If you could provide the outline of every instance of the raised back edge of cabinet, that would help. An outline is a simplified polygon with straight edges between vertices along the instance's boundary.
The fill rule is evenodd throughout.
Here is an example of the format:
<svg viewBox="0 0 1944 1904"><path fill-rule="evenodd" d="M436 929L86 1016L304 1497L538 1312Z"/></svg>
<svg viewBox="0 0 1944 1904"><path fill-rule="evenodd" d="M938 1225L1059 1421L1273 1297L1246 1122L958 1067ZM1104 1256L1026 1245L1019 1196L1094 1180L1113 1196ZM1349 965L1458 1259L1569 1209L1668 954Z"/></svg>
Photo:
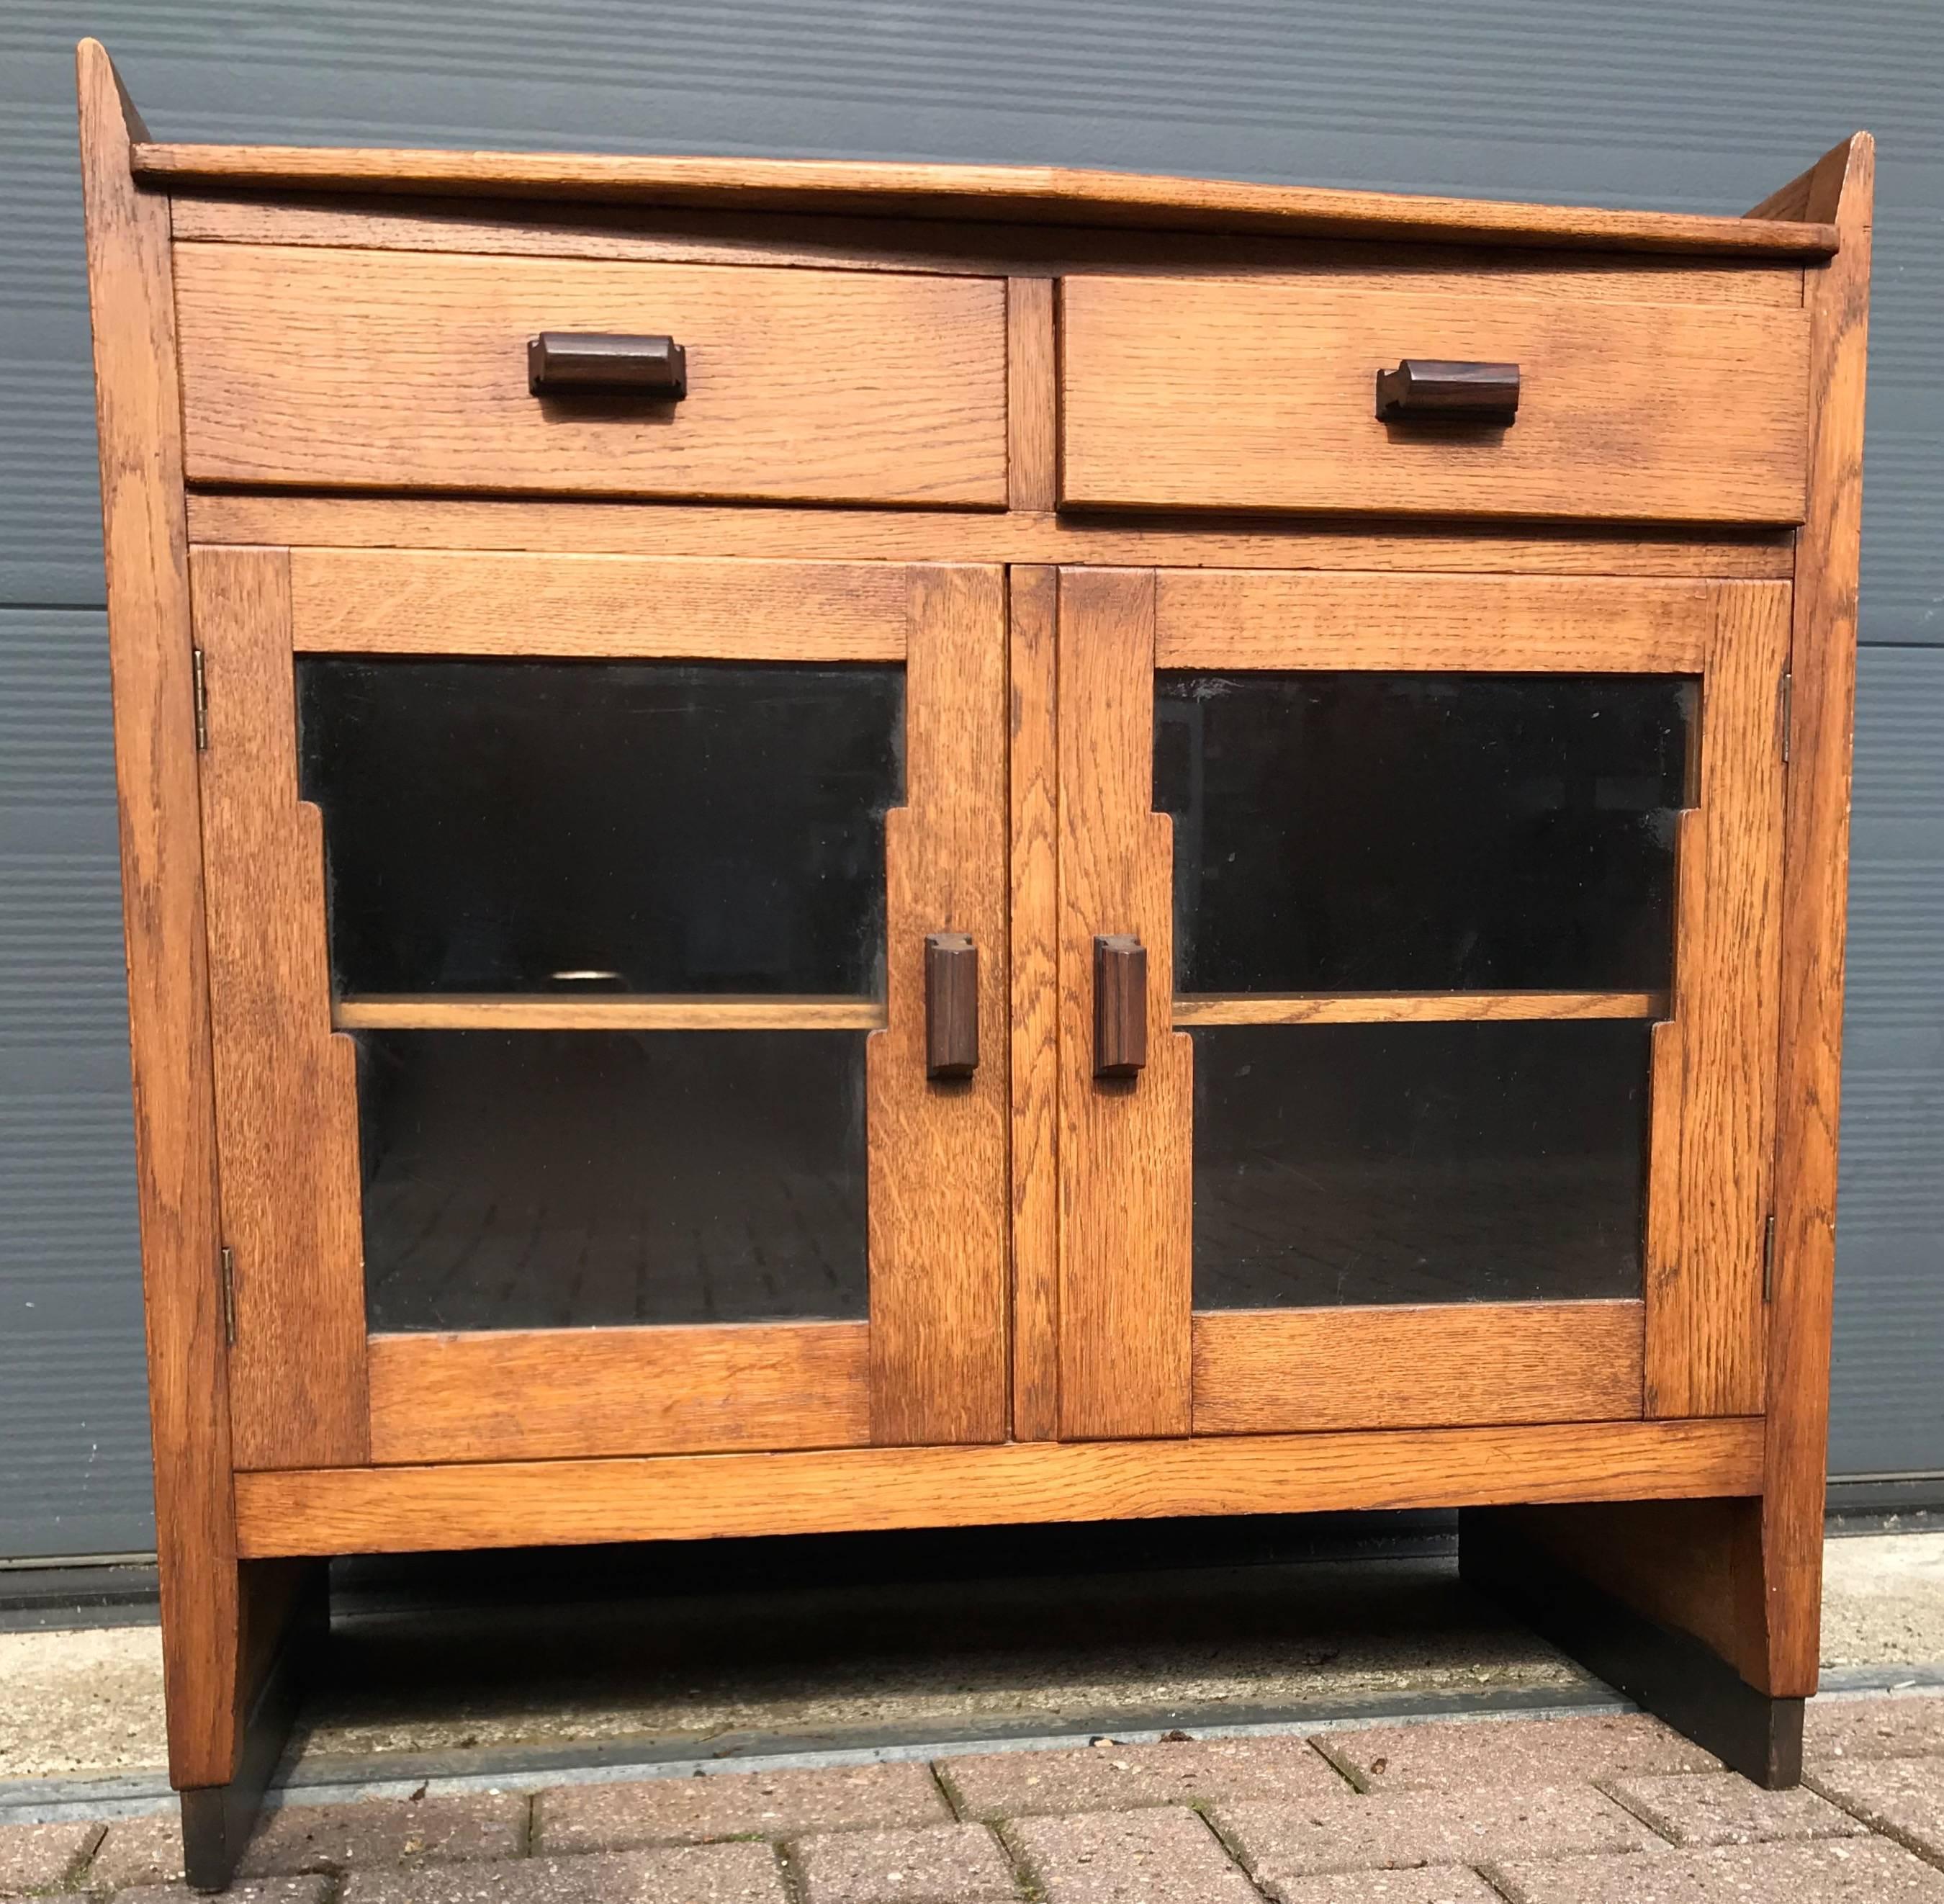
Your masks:
<svg viewBox="0 0 1944 1904"><path fill-rule="evenodd" d="M1832 254L1839 242L1834 226L1819 223L1536 205L1148 175L1074 168L698 157L603 156L140 143L134 149L134 174L143 183L188 187L480 195L628 202L647 206L727 208L1184 230L1409 238L1811 260Z"/></svg>

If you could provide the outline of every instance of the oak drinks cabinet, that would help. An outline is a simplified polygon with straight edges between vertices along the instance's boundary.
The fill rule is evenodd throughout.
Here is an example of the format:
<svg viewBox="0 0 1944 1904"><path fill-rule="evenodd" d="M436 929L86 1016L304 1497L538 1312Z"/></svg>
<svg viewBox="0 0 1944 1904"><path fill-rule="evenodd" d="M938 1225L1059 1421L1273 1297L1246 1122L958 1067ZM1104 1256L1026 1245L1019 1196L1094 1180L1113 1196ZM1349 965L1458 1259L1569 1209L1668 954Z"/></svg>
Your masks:
<svg viewBox="0 0 1944 1904"><path fill-rule="evenodd" d="M1759 1779L1792 1783L1816 1670L1872 146L1859 134L1745 219L1564 209L1021 169L171 146L151 141L92 42L80 57L171 1753L195 1878L219 1882L250 1822L333 1554L762 1533L1404 1506L1461 1508L1461 1565L1607 1677Z"/></svg>

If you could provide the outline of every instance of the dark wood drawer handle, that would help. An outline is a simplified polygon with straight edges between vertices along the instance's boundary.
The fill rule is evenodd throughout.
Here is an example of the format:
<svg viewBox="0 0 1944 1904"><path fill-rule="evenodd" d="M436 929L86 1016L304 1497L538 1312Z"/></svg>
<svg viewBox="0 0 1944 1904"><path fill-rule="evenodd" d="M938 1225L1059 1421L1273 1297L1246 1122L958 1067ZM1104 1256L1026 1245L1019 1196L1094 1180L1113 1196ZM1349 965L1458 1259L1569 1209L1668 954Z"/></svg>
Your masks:
<svg viewBox="0 0 1944 1904"><path fill-rule="evenodd" d="M963 1079L974 1075L979 1058L977 954L970 937L955 932L928 934L925 942L927 1076L932 1079Z"/></svg>
<svg viewBox="0 0 1944 1904"><path fill-rule="evenodd" d="M1376 381L1376 417L1385 422L1448 422L1505 426L1514 422L1520 398L1520 373L1518 364L1434 360L1404 360L1394 370L1378 371Z"/></svg>
<svg viewBox="0 0 1944 1904"><path fill-rule="evenodd" d="M1100 1079L1132 1078L1143 1069L1147 1058L1146 950L1137 937L1109 935L1094 938L1094 1075Z"/></svg>
<svg viewBox="0 0 1944 1904"><path fill-rule="evenodd" d="M684 348L670 337L543 332L528 340L529 390L534 395L620 394L678 401L687 395Z"/></svg>

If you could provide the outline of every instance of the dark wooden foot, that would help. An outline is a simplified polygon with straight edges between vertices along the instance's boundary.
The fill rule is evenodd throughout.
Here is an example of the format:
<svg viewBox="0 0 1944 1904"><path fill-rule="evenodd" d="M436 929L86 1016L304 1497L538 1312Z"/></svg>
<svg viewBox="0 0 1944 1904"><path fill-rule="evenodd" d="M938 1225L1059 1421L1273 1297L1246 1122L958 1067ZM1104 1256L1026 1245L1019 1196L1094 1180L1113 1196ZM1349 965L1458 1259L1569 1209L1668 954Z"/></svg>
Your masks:
<svg viewBox="0 0 1944 1904"><path fill-rule="evenodd" d="M1662 1557L1636 1546L1614 1555L1614 1580L1604 1584L1587 1565L1586 1515L1612 1510L1467 1510L1460 1515L1460 1570L1465 1582L1496 1600L1586 1668L1757 1784L1770 1789L1789 1789L1801 1783L1804 1700L1763 1693L1706 1640L1641 1608L1642 1598L1666 1606L1713 1593L1725 1604L1697 1607L1708 1625L1730 1624L1736 1616L1733 1572L1692 1549L1672 1547ZM1659 1558L1672 1571L1695 1566L1695 1577L1644 1595L1636 1590ZM1546 1515L1583 1517L1570 1528L1567 1559L1546 1536ZM1621 1542L1660 1518L1651 1509L1631 1526L1621 1517L1604 1523ZM1710 1503L1679 1504L1684 1512Z"/></svg>
<svg viewBox="0 0 1944 1904"><path fill-rule="evenodd" d="M257 1583L255 1632L246 1633L243 1648L251 1669L247 1682L254 1688L240 1715L234 1771L224 1784L183 1789L180 1794L186 1878L191 1887L205 1892L221 1891L229 1886L259 1816L265 1792L288 1743L307 1680L314 1670L328 1633L328 1604L325 1569L318 1566Z"/></svg>

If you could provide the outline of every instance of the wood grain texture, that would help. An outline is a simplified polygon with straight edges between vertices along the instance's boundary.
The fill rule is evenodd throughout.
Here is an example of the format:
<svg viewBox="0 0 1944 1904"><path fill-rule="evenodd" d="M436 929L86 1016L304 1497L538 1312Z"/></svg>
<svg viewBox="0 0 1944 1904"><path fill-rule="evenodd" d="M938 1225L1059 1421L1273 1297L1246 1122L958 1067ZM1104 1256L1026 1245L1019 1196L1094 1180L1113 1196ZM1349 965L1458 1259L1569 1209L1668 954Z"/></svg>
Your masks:
<svg viewBox="0 0 1944 1904"><path fill-rule="evenodd" d="M860 1322L829 1322L707 1327L518 1330L466 1334L389 1334L370 1338L371 1460L381 1464L538 1460L557 1457L865 1445L870 1438L869 1327Z"/></svg>
<svg viewBox="0 0 1944 1904"><path fill-rule="evenodd" d="M294 642L299 652L706 659L751 661L898 660L905 655L906 580L896 567L872 563L751 561L530 553L296 549L291 552Z"/></svg>
<svg viewBox="0 0 1944 1904"><path fill-rule="evenodd" d="M178 243L174 250L190 479L338 487L1004 506L1006 451L1004 286L992 279ZM581 403L536 398L527 388L526 339L541 330L671 334L687 352L688 395L680 404Z"/></svg>
<svg viewBox="0 0 1944 1904"><path fill-rule="evenodd" d="M1157 275L1185 271L1241 275L1335 275L1386 282L1403 279L1425 291L1502 290L1521 296L1801 307L1802 269L1800 261L1467 245L995 223L581 204L546 208L484 198L306 195L303 198L219 198L191 192L172 199L173 231L178 239L229 242L900 272L924 271L1048 278L1087 268Z"/></svg>
<svg viewBox="0 0 1944 1904"><path fill-rule="evenodd" d="M1190 1432L1192 1039L1170 1029L1172 821L1152 811L1152 776L1156 579L1150 571L1068 571L1060 577L1058 661L1060 989L1060 1424L1065 1438L1162 1435ZM1103 1081L1094 1076L1095 939L1103 934L1140 940L1157 981L1147 987L1147 1066L1137 1078Z"/></svg>
<svg viewBox="0 0 1944 1904"><path fill-rule="evenodd" d="M1021 1442L998 1448L882 1449L614 1461L318 1470L239 1475L236 1494L240 1540L249 1555L391 1552L892 1528L1543 1502L1749 1495L1760 1485L1761 1452L1758 1420L1627 1423L1076 1444Z"/></svg>
<svg viewBox="0 0 1944 1904"><path fill-rule="evenodd" d="M1226 1025L1414 1023L1653 1018L1666 1007L1665 995L1653 992L1580 992L1538 991L1515 992L1292 994L1252 993L1233 995L1177 994L1173 1003L1173 1022L1177 1029Z"/></svg>
<svg viewBox="0 0 1944 1904"><path fill-rule="evenodd" d="M245 186L623 200L645 205L915 216L924 217L1436 239L1805 259L1832 253L1836 235L1827 227L1688 214L1539 205L1174 177L1072 168L729 158L602 156L143 143L134 151L137 177L188 186Z"/></svg>
<svg viewBox="0 0 1944 1904"><path fill-rule="evenodd" d="M1265 574L1242 571L1164 571L1156 580L1156 667L1185 669L1453 669L1472 672L1699 672L1706 655L1714 616L1709 586L1693 582L1490 576Z"/></svg>
<svg viewBox="0 0 1944 1904"><path fill-rule="evenodd" d="M1771 1690L1794 1696L1813 1693L1817 1676L1837 1164L1862 465L1875 152L1872 139L1860 133L1834 150L1808 174L1801 216L1836 223L1844 246L1838 258L1807 281L1813 398L1807 520L1798 540L1791 653L1793 740L1786 800L1786 869L1782 903L1776 1240L1769 1334L1767 1456L1763 1540L1769 1599Z"/></svg>
<svg viewBox="0 0 1944 1904"><path fill-rule="evenodd" d="M872 1439L880 1444L1003 1441L1008 1430L1008 1124L1007 690L1005 576L998 569L937 565L910 571L906 652L906 804L886 816L887 1026L867 1041ZM926 1077L924 939L940 930L969 934L979 947L980 1064L970 1079L932 1081Z"/></svg>
<svg viewBox="0 0 1944 1904"><path fill-rule="evenodd" d="M1057 571L1022 565L1010 572L1009 789L1010 843L1012 1278L1013 1436L1023 1442L1054 1438L1059 1431L1059 1187L1057 1140L1059 1092L1059 940L1057 685Z"/></svg>
<svg viewBox="0 0 1944 1904"><path fill-rule="evenodd" d="M1753 1498L1621 1502L1507 1509L1506 1518L1524 1537L1604 1592L1663 1625L1700 1638L1757 1689L1769 1692L1760 1539L1762 1504Z"/></svg>
<svg viewBox="0 0 1944 1904"><path fill-rule="evenodd" d="M875 1030L884 1024L884 1007L876 1001L838 997L707 995L684 996L531 995L374 995L340 999L333 1009L333 1023L338 1029L484 1029L629 1031Z"/></svg>
<svg viewBox="0 0 1944 1904"><path fill-rule="evenodd" d="M235 1335L229 1374L234 1461L239 1469L358 1463L367 1458L364 1309L355 1044L332 1030L321 815L297 798L297 734L287 555L284 550L195 549L190 564L197 638L205 655L209 714L201 792L224 1240L233 1250Z"/></svg>
<svg viewBox="0 0 1944 1904"><path fill-rule="evenodd" d="M1756 531L1734 540L1522 527L1515 534L1493 534L1481 526L1325 528L1311 520L1270 524L1218 517L1149 518L1132 526L1016 511L1003 515L350 497L217 492L189 497L189 524L197 542L306 546L472 549L745 559L783 557L900 562L934 560L1024 564L1075 563L1166 567L1714 577L1731 579L1787 579L1793 571L1792 537L1786 532Z"/></svg>
<svg viewBox="0 0 1944 1904"><path fill-rule="evenodd" d="M1659 1285L1678 1278L1684 1250L1681 1166L1685 1084L1681 1027L1667 1017L1652 1027L1649 1041L1647 1124L1643 1238L1642 1290L1650 1297ZM1677 815L1675 949L1693 932L1683 930L1699 886L1698 879L1683 878L1681 868L1692 864L1699 851L1698 814L1690 807ZM1656 1413L1643 1362L1643 1413L1650 1417ZM1665 1336L1656 1347L1670 1356L1679 1353L1678 1340Z"/></svg>
<svg viewBox="0 0 1944 1904"><path fill-rule="evenodd" d="M1007 297L1008 367L1007 401L1009 506L1014 509L1050 512L1057 503L1057 362L1053 283L1047 278L1017 276L1008 279Z"/></svg>
<svg viewBox="0 0 1944 1904"><path fill-rule="evenodd" d="M1061 496L1068 506L1260 509L1678 521L1792 523L1802 515L1807 328L1801 311L1562 303L1305 283L1074 275L1061 281ZM1410 356L1509 362L1519 365L1524 394L1510 429L1431 429L1376 420L1374 374Z"/></svg>
<svg viewBox="0 0 1944 1904"><path fill-rule="evenodd" d="M130 141L146 136L103 48L88 39L77 54L80 146L95 375L134 1103L134 1190L140 1225L171 1779L179 1787L226 1781L235 1761L244 1589L235 1560L226 1360L217 1268L220 1244L201 850L192 698L191 611L181 491L181 443L166 199L135 189L128 171Z"/></svg>
<svg viewBox="0 0 1944 1904"><path fill-rule="evenodd" d="M1663 1416L1755 1413L1764 1406L1762 1260L1772 1180L1783 783L1777 709L1789 638L1789 590L1781 584L1724 584L1715 589L1715 627L1701 692L1699 778L1693 811L1681 821L1673 1015L1681 1079L1678 1212L1672 1254L1647 1266L1647 1413ZM1656 1242L1669 1241L1651 1209Z"/></svg>
<svg viewBox="0 0 1944 1904"><path fill-rule="evenodd" d="M1198 1435L1230 1435L1638 1419L1641 1416L1644 1306L1638 1301L1467 1304L1197 1312L1193 1319L1194 1428Z"/></svg>

